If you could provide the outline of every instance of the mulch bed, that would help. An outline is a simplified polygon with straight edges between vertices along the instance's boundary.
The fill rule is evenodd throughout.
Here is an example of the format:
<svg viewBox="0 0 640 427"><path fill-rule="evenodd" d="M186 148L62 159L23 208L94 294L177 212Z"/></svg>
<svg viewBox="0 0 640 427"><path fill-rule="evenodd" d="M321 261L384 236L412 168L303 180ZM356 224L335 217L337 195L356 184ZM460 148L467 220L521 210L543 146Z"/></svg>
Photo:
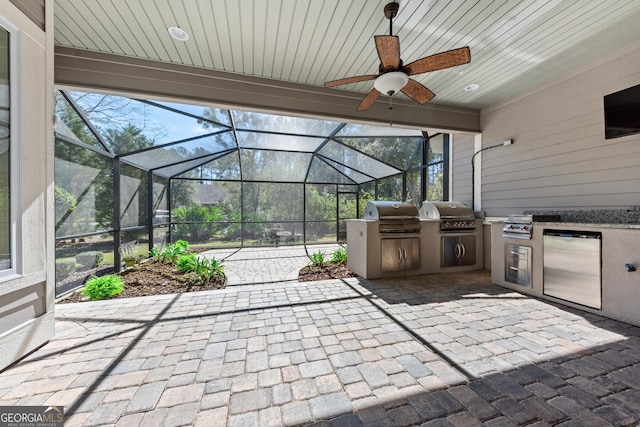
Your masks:
<svg viewBox="0 0 640 427"><path fill-rule="evenodd" d="M168 263L157 261L148 261L127 269L121 273L122 278L125 283L125 287L122 293L110 299L117 299L144 296L213 290L223 289L226 285L226 278L216 278L211 282L203 284L198 283L182 273L177 272L174 266ZM78 291L73 292L56 303L68 303L90 301L85 295Z"/></svg>
<svg viewBox="0 0 640 427"><path fill-rule="evenodd" d="M357 275L349 270L344 264L339 265L329 264L324 266L307 266L302 268L299 273L298 280L302 282L344 278L357 277Z"/></svg>
<svg viewBox="0 0 640 427"><path fill-rule="evenodd" d="M139 265L129 268L121 273L125 285L124 292L110 299L117 299L144 296L224 289L226 285L226 279L218 278L209 283L203 284L198 283L183 274L176 271L174 266L168 263L150 260ZM298 279L303 282L354 277L358 276L343 265L330 264L322 267L308 266L300 270ZM79 291L74 291L56 302L60 303L69 303L90 301L87 297Z"/></svg>

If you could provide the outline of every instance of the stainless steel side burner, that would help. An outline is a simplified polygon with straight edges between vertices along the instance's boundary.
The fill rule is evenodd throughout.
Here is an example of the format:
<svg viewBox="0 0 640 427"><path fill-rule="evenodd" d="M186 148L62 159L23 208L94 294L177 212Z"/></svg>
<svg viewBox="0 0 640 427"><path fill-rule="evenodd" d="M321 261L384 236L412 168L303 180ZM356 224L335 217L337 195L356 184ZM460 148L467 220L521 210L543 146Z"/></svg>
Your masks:
<svg viewBox="0 0 640 427"><path fill-rule="evenodd" d="M527 215L511 214L507 219L503 228L503 237L521 239L532 239L533 227L534 222L547 221L556 222L560 222L560 215Z"/></svg>

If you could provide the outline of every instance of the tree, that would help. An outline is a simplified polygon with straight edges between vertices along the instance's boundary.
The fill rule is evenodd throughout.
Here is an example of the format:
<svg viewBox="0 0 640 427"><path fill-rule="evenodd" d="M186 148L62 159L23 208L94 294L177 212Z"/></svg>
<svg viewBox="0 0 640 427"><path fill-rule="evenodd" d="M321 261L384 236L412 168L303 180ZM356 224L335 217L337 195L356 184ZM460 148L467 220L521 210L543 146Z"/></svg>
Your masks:
<svg viewBox="0 0 640 427"><path fill-rule="evenodd" d="M149 139L142 131L144 130L130 123L121 128L109 128L104 131L104 138L108 145L117 153L127 153L154 146L154 141Z"/></svg>

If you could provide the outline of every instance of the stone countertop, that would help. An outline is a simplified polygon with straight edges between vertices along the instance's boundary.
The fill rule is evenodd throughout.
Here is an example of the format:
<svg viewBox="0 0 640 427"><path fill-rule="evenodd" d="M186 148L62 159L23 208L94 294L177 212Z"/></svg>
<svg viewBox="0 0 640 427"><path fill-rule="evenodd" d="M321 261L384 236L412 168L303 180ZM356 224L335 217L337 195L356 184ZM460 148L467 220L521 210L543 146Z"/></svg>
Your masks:
<svg viewBox="0 0 640 427"><path fill-rule="evenodd" d="M554 226L563 227L569 229L573 227L605 228L632 229L640 229L640 224L614 223L593 223L571 222L533 222L534 226Z"/></svg>
<svg viewBox="0 0 640 427"><path fill-rule="evenodd" d="M575 222L533 222L534 227L537 226L547 226L562 227L566 229L570 229L576 227L601 228L631 229L636 229L640 230L640 224L620 223L597 223ZM504 223L505 219L501 218L499 219L497 218L495 219L487 218L484 223L486 225L490 225L494 223Z"/></svg>

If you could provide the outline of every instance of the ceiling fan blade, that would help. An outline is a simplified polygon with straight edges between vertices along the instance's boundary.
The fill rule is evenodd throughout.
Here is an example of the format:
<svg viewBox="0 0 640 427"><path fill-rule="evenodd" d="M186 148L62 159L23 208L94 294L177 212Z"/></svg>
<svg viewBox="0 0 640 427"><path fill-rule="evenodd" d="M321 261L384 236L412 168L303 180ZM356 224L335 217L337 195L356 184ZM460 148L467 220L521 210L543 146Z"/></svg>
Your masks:
<svg viewBox="0 0 640 427"><path fill-rule="evenodd" d="M328 88L343 85L360 82L365 81L374 80L378 75L360 75L362 76L357 76L340 79L327 82L323 85Z"/></svg>
<svg viewBox="0 0 640 427"><path fill-rule="evenodd" d="M375 101L381 94L378 90L374 89L363 99L357 110L358 111L364 111L370 108L371 106Z"/></svg>
<svg viewBox="0 0 640 427"><path fill-rule="evenodd" d="M403 93L418 103L423 104L427 102L433 98L436 95L423 85L420 83L410 78L408 82L401 90Z"/></svg>
<svg viewBox="0 0 640 427"><path fill-rule="evenodd" d="M465 47L443 52L419 59L403 67L403 71L409 75L414 75L443 69L464 64L469 63L471 59L470 51L469 47Z"/></svg>
<svg viewBox="0 0 640 427"><path fill-rule="evenodd" d="M374 36L376 47L383 71L397 71L400 66L400 45L398 36L382 36L378 35Z"/></svg>

